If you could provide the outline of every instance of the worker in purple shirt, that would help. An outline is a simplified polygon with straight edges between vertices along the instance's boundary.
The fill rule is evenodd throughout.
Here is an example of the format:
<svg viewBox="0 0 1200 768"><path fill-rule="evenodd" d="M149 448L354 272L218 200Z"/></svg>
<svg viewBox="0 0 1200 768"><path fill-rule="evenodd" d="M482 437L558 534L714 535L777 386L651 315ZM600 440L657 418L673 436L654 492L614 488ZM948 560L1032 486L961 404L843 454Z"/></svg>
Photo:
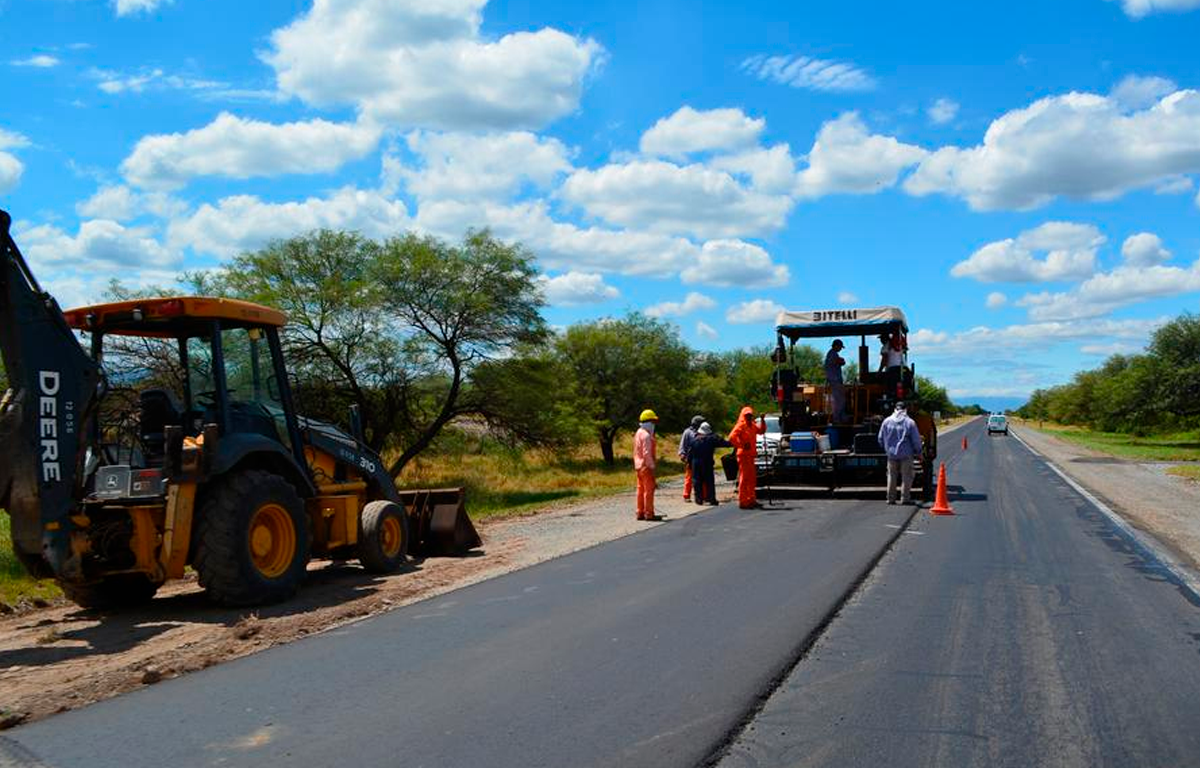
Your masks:
<svg viewBox="0 0 1200 768"><path fill-rule="evenodd" d="M904 402L897 402L893 414L883 421L878 436L878 441L887 455L887 504L896 505L897 480L901 481L901 504L912 504L911 492L914 474L914 457L921 453L922 443L918 428L912 418L908 417Z"/></svg>

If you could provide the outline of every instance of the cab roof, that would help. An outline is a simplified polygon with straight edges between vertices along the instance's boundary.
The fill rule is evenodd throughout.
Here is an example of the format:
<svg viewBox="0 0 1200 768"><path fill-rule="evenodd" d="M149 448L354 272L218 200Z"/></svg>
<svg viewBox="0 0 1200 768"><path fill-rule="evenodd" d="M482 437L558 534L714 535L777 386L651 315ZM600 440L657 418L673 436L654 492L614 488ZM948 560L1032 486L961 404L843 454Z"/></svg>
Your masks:
<svg viewBox="0 0 1200 768"><path fill-rule="evenodd" d="M776 329L778 333L792 339L836 336L841 335L872 335L887 332L908 333L907 321L903 312L897 307L886 306L870 308L849 308L791 311L786 310L779 313L776 319Z"/></svg>
<svg viewBox="0 0 1200 768"><path fill-rule="evenodd" d="M286 323L286 315L279 310L241 300L210 297L183 296L138 299L88 306L67 310L64 314L69 325L76 330L135 336L178 337L205 335L211 330L211 320L221 320L224 328L280 327Z"/></svg>

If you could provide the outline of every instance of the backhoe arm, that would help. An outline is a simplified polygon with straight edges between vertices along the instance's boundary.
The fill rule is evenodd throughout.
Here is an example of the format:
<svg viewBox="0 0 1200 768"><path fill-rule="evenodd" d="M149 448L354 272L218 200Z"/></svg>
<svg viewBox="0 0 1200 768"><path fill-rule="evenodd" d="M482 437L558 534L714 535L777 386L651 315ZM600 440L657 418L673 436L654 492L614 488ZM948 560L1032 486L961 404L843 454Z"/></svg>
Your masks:
<svg viewBox="0 0 1200 768"><path fill-rule="evenodd" d="M11 216L0 210L0 351L10 387L0 402L0 507L7 510L11 518L14 551L35 576L68 575L78 567L78 558L72 558L70 544L71 514L81 496L83 449L87 441L84 432L100 379L99 366L87 355L69 327L54 298L41 290L10 234Z"/></svg>

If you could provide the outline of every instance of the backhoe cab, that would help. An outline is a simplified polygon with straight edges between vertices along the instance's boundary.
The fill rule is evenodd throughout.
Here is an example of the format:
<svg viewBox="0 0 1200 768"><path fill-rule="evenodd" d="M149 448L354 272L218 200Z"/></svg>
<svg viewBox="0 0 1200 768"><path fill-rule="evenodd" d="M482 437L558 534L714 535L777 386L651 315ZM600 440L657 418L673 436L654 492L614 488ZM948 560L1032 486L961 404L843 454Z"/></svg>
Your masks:
<svg viewBox="0 0 1200 768"><path fill-rule="evenodd" d="M147 600L165 580L180 577L190 564L211 596L225 605L272 603L290 597L302 582L310 556L357 558L368 571L384 573L399 569L409 552L450 555L480 545L466 513L460 489L398 492L379 457L357 437L296 413L279 336L286 317L276 310L242 301L199 297L141 299L60 311L54 299L40 289L9 234L9 216L0 211L0 348L11 387L0 403L0 504L11 516L15 552L34 574L55 577L68 596L83 606L111 606ZM75 333L86 337L90 348L86 353Z"/></svg>

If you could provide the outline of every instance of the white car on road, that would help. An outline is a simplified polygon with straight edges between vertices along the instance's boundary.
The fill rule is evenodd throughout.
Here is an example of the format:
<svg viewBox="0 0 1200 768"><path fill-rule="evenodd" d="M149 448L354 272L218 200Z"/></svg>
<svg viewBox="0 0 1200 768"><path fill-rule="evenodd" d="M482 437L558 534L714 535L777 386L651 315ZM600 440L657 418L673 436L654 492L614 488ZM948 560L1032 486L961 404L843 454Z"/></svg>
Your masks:
<svg viewBox="0 0 1200 768"><path fill-rule="evenodd" d="M989 435L995 432L1000 432L1007 435L1008 431L1006 416L1002 414L993 414L989 416L987 424L987 431Z"/></svg>

